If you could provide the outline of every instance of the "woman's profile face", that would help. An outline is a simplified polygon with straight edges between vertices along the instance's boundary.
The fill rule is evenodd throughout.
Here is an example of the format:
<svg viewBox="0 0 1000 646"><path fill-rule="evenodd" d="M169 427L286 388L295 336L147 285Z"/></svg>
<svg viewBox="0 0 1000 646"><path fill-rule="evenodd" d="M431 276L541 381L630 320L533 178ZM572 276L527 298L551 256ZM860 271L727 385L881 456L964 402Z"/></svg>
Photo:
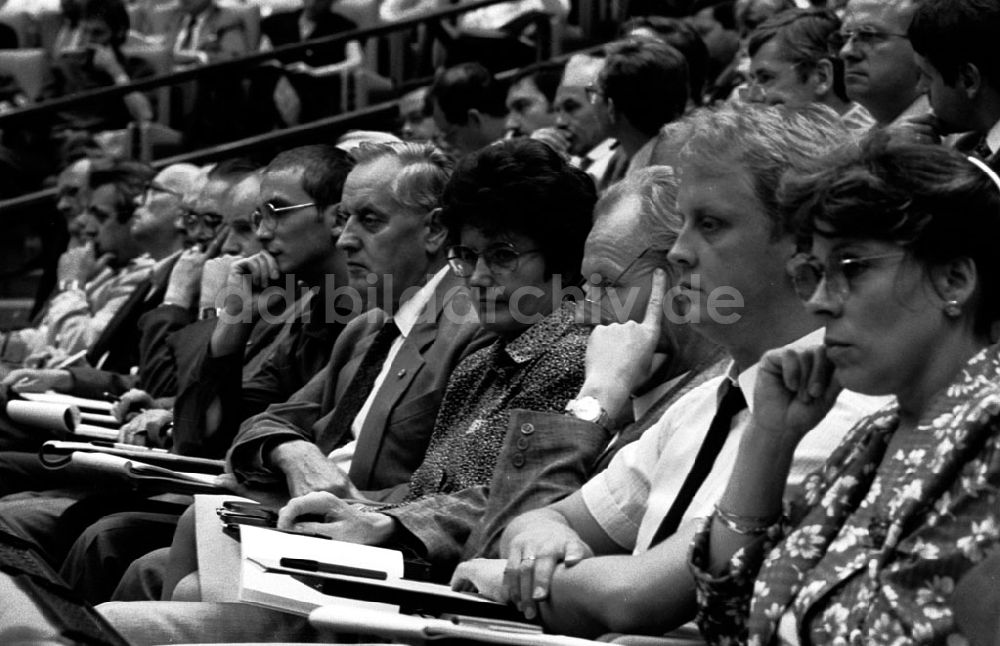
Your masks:
<svg viewBox="0 0 1000 646"><path fill-rule="evenodd" d="M943 310L944 302L931 285L925 268L897 245L881 241L818 237L813 242L812 255L826 273L806 307L821 318L826 327L824 340L828 356L836 368L836 376L846 389L870 395L899 394L933 368L935 352L953 327L947 323Z"/></svg>
<svg viewBox="0 0 1000 646"><path fill-rule="evenodd" d="M487 237L478 229L466 228L461 232L460 245L478 255L472 273L465 280L472 293L474 305L481 325L487 330L506 337L515 336L554 310L553 278L546 279L545 261L538 244L528 237L513 233Z"/></svg>

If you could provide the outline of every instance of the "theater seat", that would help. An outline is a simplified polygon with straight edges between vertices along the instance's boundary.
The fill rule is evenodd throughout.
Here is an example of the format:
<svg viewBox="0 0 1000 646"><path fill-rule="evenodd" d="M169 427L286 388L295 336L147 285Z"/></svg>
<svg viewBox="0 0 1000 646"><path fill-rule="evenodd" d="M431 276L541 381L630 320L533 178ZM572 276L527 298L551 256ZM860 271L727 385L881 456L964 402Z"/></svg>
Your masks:
<svg viewBox="0 0 1000 646"><path fill-rule="evenodd" d="M173 52L165 46L145 45L128 45L122 49L125 56L140 58L152 68L157 76L171 73L173 69ZM170 85L165 85L151 90L154 95L156 108L157 122L165 126L169 126L171 122L170 105Z"/></svg>
<svg viewBox="0 0 1000 646"><path fill-rule="evenodd" d="M35 49L0 50L0 71L14 77L29 100L33 102L38 100L43 89L48 71L48 62L45 50L39 48Z"/></svg>

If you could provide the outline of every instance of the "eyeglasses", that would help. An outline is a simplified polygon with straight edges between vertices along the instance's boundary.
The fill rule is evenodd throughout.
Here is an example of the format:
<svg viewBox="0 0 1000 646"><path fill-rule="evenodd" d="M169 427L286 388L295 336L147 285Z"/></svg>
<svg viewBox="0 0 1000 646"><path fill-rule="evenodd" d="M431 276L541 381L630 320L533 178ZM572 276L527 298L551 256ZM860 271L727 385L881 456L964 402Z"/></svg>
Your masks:
<svg viewBox="0 0 1000 646"><path fill-rule="evenodd" d="M167 188L155 182L149 182L145 187L141 195L141 204L147 204L152 198L155 193L160 193L167 194L179 198L179 199L183 197L181 193L172 189Z"/></svg>
<svg viewBox="0 0 1000 646"><path fill-rule="evenodd" d="M887 41L892 38L899 38L908 39L908 35L904 33L886 31L870 26L862 26L852 29L842 29L835 34L834 44L838 49L847 45L853 41L861 48L868 49L872 48Z"/></svg>
<svg viewBox="0 0 1000 646"><path fill-rule="evenodd" d="M786 268L792 280L797 295L805 302L812 300L821 283L825 281L827 293L841 303L845 301L854 285L854 281L879 261L902 259L907 254L900 252L854 258L831 259L824 265L811 255L802 253L794 256L789 260Z"/></svg>
<svg viewBox="0 0 1000 646"><path fill-rule="evenodd" d="M599 97L606 96L602 89L592 82L583 88L590 104L596 104Z"/></svg>
<svg viewBox="0 0 1000 646"><path fill-rule="evenodd" d="M182 219L183 225L187 228L194 228L200 224L213 231L219 228L224 221L224 217L220 214L212 212L199 212L189 208L184 208L182 211Z"/></svg>
<svg viewBox="0 0 1000 646"><path fill-rule="evenodd" d="M614 280L605 282L599 285L595 285L591 284L587 286L587 294L584 298L584 301L593 305L599 305L605 294L610 290L620 285L623 278L641 259L657 255L665 258L668 250L647 247L627 265L617 276Z"/></svg>
<svg viewBox="0 0 1000 646"><path fill-rule="evenodd" d="M515 246L509 243L496 243L479 252L465 246L459 245L450 247L448 251L448 261L452 270L458 277L467 278L472 276L478 263L480 256L484 259L489 270L494 274L504 274L514 271L518 266L520 257L526 254L539 252L537 249L518 250Z"/></svg>
<svg viewBox="0 0 1000 646"><path fill-rule="evenodd" d="M279 219L279 214L315 206L315 202L310 202L293 205L276 207L272 202L265 202L251 215L251 222L256 229L264 228L269 231L273 231L276 227Z"/></svg>

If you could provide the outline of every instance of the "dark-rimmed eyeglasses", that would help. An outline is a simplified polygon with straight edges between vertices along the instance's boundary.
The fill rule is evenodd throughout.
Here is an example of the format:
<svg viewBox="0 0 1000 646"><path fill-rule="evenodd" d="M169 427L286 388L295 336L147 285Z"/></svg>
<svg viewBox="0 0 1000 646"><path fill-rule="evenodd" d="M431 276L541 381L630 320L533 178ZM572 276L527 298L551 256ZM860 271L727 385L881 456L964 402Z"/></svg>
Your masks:
<svg viewBox="0 0 1000 646"><path fill-rule="evenodd" d="M630 261L614 280L604 282L598 285L590 284L587 285L587 292L584 298L584 302L595 305L599 305L607 291L620 286L622 280L626 275L641 259L646 258L659 256L665 259L668 252L670 251L653 247L647 247L631 261Z"/></svg>
<svg viewBox="0 0 1000 646"><path fill-rule="evenodd" d="M833 44L839 49L853 42L857 44L858 47L868 49L888 41L893 38L897 38L908 39L908 35L905 33L882 30L872 26L861 26L853 29L844 28L835 33Z"/></svg>
<svg viewBox="0 0 1000 646"><path fill-rule="evenodd" d="M272 232L277 225L280 214L315 206L315 202L308 202L294 205L284 206L276 206L271 202L263 202L254 212L251 217L251 222L256 230L262 228Z"/></svg>
<svg viewBox="0 0 1000 646"><path fill-rule="evenodd" d="M453 272L459 277L467 278L472 276L481 256L483 258L489 271L495 275L509 273L517 269L521 256L531 253L538 253L539 249L531 249L519 250L513 244L503 242L493 244L480 252L463 245L452 246L448 250L448 262Z"/></svg>
<svg viewBox="0 0 1000 646"><path fill-rule="evenodd" d="M830 258L825 265L813 256L803 253L797 254L788 261L786 268L792 280L797 295L805 303L813 299L819 287L824 281L827 294L841 303L846 300L854 286L854 282L866 271L881 261L897 260L906 257L905 251L887 254L846 258Z"/></svg>
<svg viewBox="0 0 1000 646"><path fill-rule="evenodd" d="M200 224L213 231L217 229L221 226L224 220L224 216L220 214L212 212L200 212L186 207L182 209L182 222L185 227L190 229L195 227Z"/></svg>

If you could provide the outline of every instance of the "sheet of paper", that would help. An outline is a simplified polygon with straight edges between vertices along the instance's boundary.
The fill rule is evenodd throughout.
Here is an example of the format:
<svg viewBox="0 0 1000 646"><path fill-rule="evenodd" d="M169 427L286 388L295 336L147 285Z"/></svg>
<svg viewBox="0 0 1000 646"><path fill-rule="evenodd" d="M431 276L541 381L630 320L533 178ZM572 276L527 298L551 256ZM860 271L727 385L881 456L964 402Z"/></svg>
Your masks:
<svg viewBox="0 0 1000 646"><path fill-rule="evenodd" d="M323 594L312 587L286 574L267 572L265 566L276 565L283 556L349 565L383 571L395 578L401 577L403 570L402 554L398 551L306 536L294 535L262 528L243 525L240 528L242 561L239 600L274 609L305 615L318 607L333 605L344 609L368 609L395 612L399 609L388 604L366 602Z"/></svg>

